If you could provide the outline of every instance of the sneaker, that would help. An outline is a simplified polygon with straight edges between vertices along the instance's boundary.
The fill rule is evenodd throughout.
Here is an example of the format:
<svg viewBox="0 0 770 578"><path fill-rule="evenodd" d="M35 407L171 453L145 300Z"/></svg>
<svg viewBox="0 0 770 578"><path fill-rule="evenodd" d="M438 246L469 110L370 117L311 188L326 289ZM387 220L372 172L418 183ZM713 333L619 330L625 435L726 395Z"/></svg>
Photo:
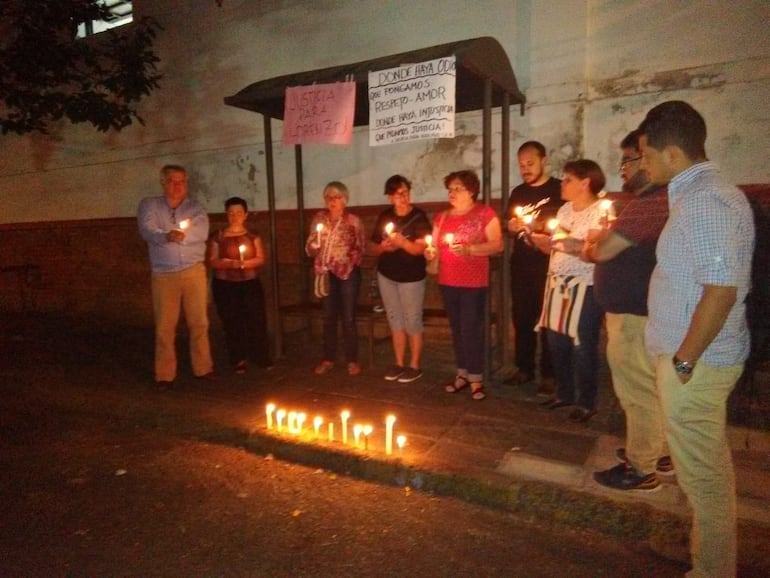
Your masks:
<svg viewBox="0 0 770 578"><path fill-rule="evenodd" d="M388 381L396 381L405 371L405 367L394 365L389 367L384 376L384 379Z"/></svg>
<svg viewBox="0 0 770 578"><path fill-rule="evenodd" d="M247 362L244 360L240 360L235 366L235 370L234 370L236 374L245 374L247 369Z"/></svg>
<svg viewBox="0 0 770 578"><path fill-rule="evenodd" d="M675 475L675 471L673 463L670 456L666 455L659 458L656 464L656 472L660 475L667 476L671 476ZM618 448L615 453L616 457L621 463L628 463L625 448Z"/></svg>
<svg viewBox="0 0 770 578"><path fill-rule="evenodd" d="M568 415L568 419L573 422L579 423L583 423L588 422L591 418L597 414L597 410L591 410L581 407L577 407Z"/></svg>
<svg viewBox="0 0 770 578"><path fill-rule="evenodd" d="M409 367L403 371L403 372L397 381L400 383L409 383L414 381L420 378L423 374L421 370Z"/></svg>
<svg viewBox="0 0 770 578"><path fill-rule="evenodd" d="M653 492L660 489L660 483L655 472L645 475L636 473L633 467L626 463L621 463L607 470L596 472L593 475L594 480L601 485L612 489L628 491L640 491Z"/></svg>

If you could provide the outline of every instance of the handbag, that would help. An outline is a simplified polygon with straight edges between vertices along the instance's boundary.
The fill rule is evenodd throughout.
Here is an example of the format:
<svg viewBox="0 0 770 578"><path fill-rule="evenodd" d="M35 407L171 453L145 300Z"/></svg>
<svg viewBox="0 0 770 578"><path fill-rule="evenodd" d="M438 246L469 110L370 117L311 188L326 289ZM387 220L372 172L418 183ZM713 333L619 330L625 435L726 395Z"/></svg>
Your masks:
<svg viewBox="0 0 770 578"><path fill-rule="evenodd" d="M329 274L327 270L322 273L315 273L314 284L314 296L320 299L327 297L329 293Z"/></svg>

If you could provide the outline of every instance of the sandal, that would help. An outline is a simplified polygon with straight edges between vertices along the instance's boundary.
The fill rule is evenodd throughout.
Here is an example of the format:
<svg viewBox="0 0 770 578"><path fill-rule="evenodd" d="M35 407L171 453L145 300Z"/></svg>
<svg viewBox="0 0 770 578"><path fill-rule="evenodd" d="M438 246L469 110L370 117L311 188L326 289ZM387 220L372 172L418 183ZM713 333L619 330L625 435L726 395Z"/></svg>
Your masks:
<svg viewBox="0 0 770 578"><path fill-rule="evenodd" d="M314 372L317 375L322 375L330 371L333 367L333 362L327 360L323 360L320 364L315 367Z"/></svg>
<svg viewBox="0 0 770 578"><path fill-rule="evenodd" d="M361 369L360 365L356 362L350 362L347 366L347 371L349 375L354 376L358 375L361 373Z"/></svg>
<svg viewBox="0 0 770 578"><path fill-rule="evenodd" d="M483 384L480 382L473 382L469 385L471 385L471 395L472 399L476 401L480 401L486 398L486 393L485 393Z"/></svg>
<svg viewBox="0 0 770 578"><path fill-rule="evenodd" d="M463 389L468 386L470 382L468 381L467 377L461 375L457 375L453 381L445 386L445 391L449 393L455 393Z"/></svg>

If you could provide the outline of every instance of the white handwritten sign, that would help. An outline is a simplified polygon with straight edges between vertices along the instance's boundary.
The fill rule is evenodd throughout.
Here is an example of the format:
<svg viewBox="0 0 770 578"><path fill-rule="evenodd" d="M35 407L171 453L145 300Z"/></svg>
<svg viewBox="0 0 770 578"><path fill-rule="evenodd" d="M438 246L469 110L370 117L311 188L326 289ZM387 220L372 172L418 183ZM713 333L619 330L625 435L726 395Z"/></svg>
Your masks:
<svg viewBox="0 0 770 578"><path fill-rule="evenodd" d="M426 62L403 65L399 67L369 73L369 106L370 146L375 146L431 138L454 138L454 128L456 69L455 55Z"/></svg>
<svg viewBox="0 0 770 578"><path fill-rule="evenodd" d="M292 145L310 143L349 144L352 138L355 104L355 82L341 82L297 87L287 87L285 95L283 145Z"/></svg>

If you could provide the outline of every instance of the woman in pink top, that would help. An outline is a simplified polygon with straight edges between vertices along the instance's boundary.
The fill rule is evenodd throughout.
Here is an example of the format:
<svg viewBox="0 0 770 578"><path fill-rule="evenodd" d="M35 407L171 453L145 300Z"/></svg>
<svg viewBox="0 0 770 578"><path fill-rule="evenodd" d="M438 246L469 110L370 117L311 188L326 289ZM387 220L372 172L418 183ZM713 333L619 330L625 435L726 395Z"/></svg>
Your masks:
<svg viewBox="0 0 770 578"><path fill-rule="evenodd" d="M323 359L315 369L317 375L326 373L333 367L337 351L337 325L340 318L342 322L345 358L349 375L358 375L361 370L358 361L358 341L355 317L355 311L361 280L360 265L365 248L365 233L361 220L345 209L350 196L345 184L333 180L325 186L323 193L326 209L320 211L314 216L305 248L307 254L314 258L314 270L316 277L316 295L321 299L324 310L323 333Z"/></svg>
<svg viewBox="0 0 770 578"><path fill-rule="evenodd" d="M480 191L480 182L474 171L464 170L451 173L445 177L444 182L447 189L450 208L435 217L432 236L433 241L426 251L426 260L439 259L438 281L450 324L457 367L456 376L445 388L448 393L456 393L470 384L472 400L481 400L486 397L483 387L484 356L486 337L484 318L489 282L490 256L500 253L504 247L500 220L493 209L476 201Z"/></svg>

